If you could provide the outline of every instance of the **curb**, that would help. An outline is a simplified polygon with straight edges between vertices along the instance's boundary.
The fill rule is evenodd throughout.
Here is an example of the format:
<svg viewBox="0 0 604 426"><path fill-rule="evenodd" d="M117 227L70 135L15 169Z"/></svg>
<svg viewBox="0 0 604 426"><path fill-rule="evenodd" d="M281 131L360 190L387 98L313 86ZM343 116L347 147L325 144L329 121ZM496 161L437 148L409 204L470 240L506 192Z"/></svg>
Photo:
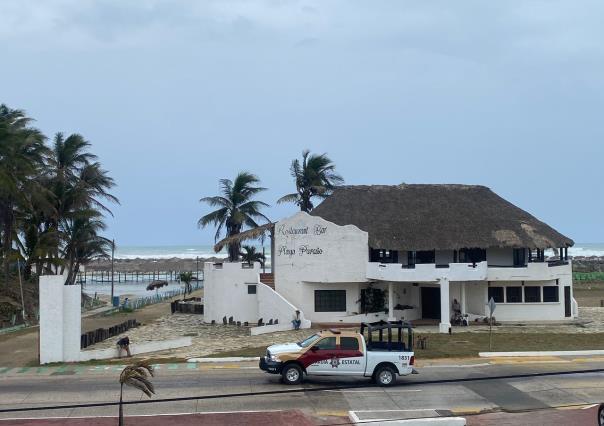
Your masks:
<svg viewBox="0 0 604 426"><path fill-rule="evenodd" d="M244 362L259 361L261 357L223 357L221 358L193 358L187 359L187 363L210 363L231 362Z"/></svg>
<svg viewBox="0 0 604 426"><path fill-rule="evenodd" d="M582 350L578 351L536 351L514 352L480 352L479 357L487 358L498 357L535 357L558 356L592 355L604 355L604 350Z"/></svg>

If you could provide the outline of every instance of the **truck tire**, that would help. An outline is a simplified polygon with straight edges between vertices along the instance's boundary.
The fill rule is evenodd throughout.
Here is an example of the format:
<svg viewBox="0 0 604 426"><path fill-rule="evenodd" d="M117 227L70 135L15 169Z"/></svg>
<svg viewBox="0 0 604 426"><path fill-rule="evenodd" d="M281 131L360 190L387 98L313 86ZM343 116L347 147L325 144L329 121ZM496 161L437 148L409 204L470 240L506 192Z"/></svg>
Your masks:
<svg viewBox="0 0 604 426"><path fill-rule="evenodd" d="M393 385L396 381L396 374L392 367L385 365L379 366L376 370L374 374L376 384L380 386L389 386Z"/></svg>
<svg viewBox="0 0 604 426"><path fill-rule="evenodd" d="M601 404L599 408L598 415L598 425L600 426L604 426L604 404Z"/></svg>
<svg viewBox="0 0 604 426"><path fill-rule="evenodd" d="M302 380L302 376L303 374L302 369L298 365L294 363L290 363L285 365L282 370L282 380L284 384L293 385L300 384Z"/></svg>

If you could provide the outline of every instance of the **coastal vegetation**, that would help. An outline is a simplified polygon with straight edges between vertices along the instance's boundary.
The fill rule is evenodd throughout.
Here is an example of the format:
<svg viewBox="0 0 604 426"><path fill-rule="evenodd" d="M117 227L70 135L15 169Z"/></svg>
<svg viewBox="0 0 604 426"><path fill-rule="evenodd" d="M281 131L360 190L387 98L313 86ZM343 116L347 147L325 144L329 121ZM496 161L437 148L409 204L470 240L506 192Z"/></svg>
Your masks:
<svg viewBox="0 0 604 426"><path fill-rule="evenodd" d="M256 186L261 182L256 175L244 171L239 173L234 180L226 179L220 179L220 195L201 198L200 201L205 203L212 207L217 207L217 209L201 217L197 224L201 228L211 225L216 226L215 240L216 242L225 231L225 237L232 237L240 233L244 227L256 228L260 225L256 221L261 218L267 222L271 222L260 210L264 207L270 207L267 203L254 199L255 196L267 188ZM227 244L229 261L239 261L241 244L238 239Z"/></svg>
<svg viewBox="0 0 604 426"><path fill-rule="evenodd" d="M49 144L46 135L32 125L33 120L22 111L2 104L0 108L0 234L2 271L5 293L19 275L27 282L42 274L66 274L68 284L74 284L80 267L93 259L107 255L112 243L100 235L105 228L104 215L112 213L108 205L119 201L109 192L115 183L90 150L91 145L82 135L57 133Z"/></svg>
<svg viewBox="0 0 604 426"><path fill-rule="evenodd" d="M123 405L123 391L124 385L130 386L140 390L150 398L155 392L154 386L150 380L150 378L154 376L153 366L147 361L141 361L134 364L126 366L122 371L119 378L120 386L119 412L118 415L119 418L118 423L120 426L124 426Z"/></svg>
<svg viewBox="0 0 604 426"><path fill-rule="evenodd" d="M248 263L248 265L252 265L255 262L259 262L263 267L265 259L264 254L258 252L256 246L247 245L243 245L241 255L243 261Z"/></svg>
<svg viewBox="0 0 604 426"><path fill-rule="evenodd" d="M281 197L277 202L278 204L291 202L299 206L301 211L309 212L315 207L311 199L316 198L323 199L330 195L335 186L340 185L344 182L343 178L335 172L335 165L326 153L320 154L311 154L309 150L304 150L302 154L302 160L294 159L291 164L290 169L290 173L294 180L296 188L296 192Z"/></svg>

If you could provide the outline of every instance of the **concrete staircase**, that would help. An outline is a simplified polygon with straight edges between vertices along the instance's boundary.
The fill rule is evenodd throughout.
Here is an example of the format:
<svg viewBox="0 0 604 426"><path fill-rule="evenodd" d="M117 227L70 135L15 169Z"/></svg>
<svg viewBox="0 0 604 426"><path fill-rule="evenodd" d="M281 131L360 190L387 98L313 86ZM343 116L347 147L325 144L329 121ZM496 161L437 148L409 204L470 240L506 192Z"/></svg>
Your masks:
<svg viewBox="0 0 604 426"><path fill-rule="evenodd" d="M272 273L260 273L260 282L268 286L274 290L275 288L274 274Z"/></svg>

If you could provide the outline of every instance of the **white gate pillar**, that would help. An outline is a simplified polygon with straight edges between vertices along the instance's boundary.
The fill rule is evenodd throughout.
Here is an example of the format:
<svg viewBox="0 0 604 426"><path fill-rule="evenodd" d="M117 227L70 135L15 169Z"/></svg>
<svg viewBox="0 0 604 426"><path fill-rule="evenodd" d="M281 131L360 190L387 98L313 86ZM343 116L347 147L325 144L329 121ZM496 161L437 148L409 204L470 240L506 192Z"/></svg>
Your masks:
<svg viewBox="0 0 604 426"><path fill-rule="evenodd" d="M440 280L441 321L439 325L439 333L448 333L450 326L451 328L450 319L450 303L449 290L450 284L448 279L443 277Z"/></svg>
<svg viewBox="0 0 604 426"><path fill-rule="evenodd" d="M466 314L467 313L466 306L466 282L461 282L461 308L462 314Z"/></svg>

